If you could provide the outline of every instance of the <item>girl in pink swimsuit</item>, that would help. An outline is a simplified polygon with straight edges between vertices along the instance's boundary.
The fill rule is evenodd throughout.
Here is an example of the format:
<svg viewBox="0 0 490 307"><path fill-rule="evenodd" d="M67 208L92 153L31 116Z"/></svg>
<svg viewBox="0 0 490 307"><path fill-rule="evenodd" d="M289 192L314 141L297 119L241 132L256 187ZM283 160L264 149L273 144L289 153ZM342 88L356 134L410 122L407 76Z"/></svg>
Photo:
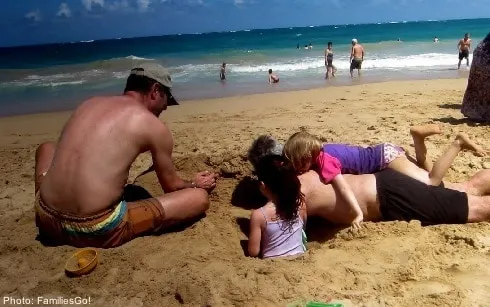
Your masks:
<svg viewBox="0 0 490 307"><path fill-rule="evenodd" d="M413 137L417 159L417 165L409 160L401 147L388 143L384 143L368 147L355 146L344 144L323 144L319 139L304 131L293 134L286 143L284 147L284 156L292 165L298 174L312 169L316 170L326 184L331 183L333 187L356 214L352 222L352 227L358 230L363 219L363 213L350 186L345 181L342 174L372 174L390 168L402 173L427 184L436 186L441 185L443 177L460 151L466 149L474 151L481 156L483 153L482 149L477 146L464 134L458 134L452 144L436 162L432 168L426 158L426 150L424 142L425 136L442 133L436 125L428 125L411 128L411 133Z"/></svg>
<svg viewBox="0 0 490 307"><path fill-rule="evenodd" d="M269 258L298 255L305 252L306 236L304 232L304 227L306 223L306 208L304 202L304 197L301 191L301 185L295 171L288 166L284 165L280 156L267 156L260 161L256 168L256 173L260 182L260 189L263 195L267 197L268 201L266 205L252 212L250 220L250 230L248 248L248 252L250 256L255 257L260 255L264 258Z"/></svg>

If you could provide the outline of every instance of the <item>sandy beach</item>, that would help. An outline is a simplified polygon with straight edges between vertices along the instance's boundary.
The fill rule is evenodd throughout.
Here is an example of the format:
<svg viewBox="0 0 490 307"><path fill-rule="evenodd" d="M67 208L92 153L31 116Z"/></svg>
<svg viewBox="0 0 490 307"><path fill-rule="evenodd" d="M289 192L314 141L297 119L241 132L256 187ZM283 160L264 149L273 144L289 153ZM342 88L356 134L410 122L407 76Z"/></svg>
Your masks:
<svg viewBox="0 0 490 307"><path fill-rule="evenodd" d="M318 220L309 220L307 230L309 238L307 254L293 259L264 260L245 257L243 246L247 243L249 210L257 205L254 195L245 189L250 184L251 166L245 156L252 140L260 134L271 134L282 142L302 127L328 141L367 145L382 142L394 142L413 154L409 132L410 126L428 123L441 124L445 133L428 138L427 146L431 160L439 156L457 132L465 132L480 145L490 150L489 126L475 124L464 119L459 111L467 79L422 81L404 81L324 88L301 91L272 93L197 101L184 101L181 106L169 108L161 117L169 126L175 138L174 163L185 179L196 171L211 169L221 173L217 188L212 192L210 209L207 216L186 229L158 236L139 238L121 247L99 251L100 263L92 274L79 278L68 278L64 272L65 261L78 249L70 247L45 247L36 240L37 231L34 220L34 152L39 143L57 138L70 112L38 114L0 119L0 292L4 298L33 298L36 306L38 297L89 298L92 306L285 306L297 302L335 300L351 306L490 306L490 223L422 227L416 222L365 223L363 231L356 235ZM445 180L459 182L485 167L490 167L490 157L477 157L467 151L457 157ZM139 178L137 182L153 194L162 193L154 173ZM142 155L132 166L130 178L150 165L150 155Z"/></svg>

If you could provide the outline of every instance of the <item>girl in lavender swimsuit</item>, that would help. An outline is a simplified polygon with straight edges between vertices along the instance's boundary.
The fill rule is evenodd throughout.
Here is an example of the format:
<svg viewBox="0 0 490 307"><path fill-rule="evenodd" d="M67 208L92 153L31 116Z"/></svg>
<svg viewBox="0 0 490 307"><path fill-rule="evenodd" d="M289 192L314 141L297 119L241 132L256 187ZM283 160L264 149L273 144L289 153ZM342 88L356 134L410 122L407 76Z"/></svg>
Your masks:
<svg viewBox="0 0 490 307"><path fill-rule="evenodd" d="M268 200L267 204L259 209L253 211L250 220L250 230L248 248L248 252L250 256L255 257L260 255L264 258L269 258L299 255L305 252L306 236L304 232L304 227L306 223L306 208L304 202L304 197L301 191L301 185L294 169L287 165L283 164L282 156L272 155L261 159L256 168L256 172L260 183L260 189L262 193Z"/></svg>
<svg viewBox="0 0 490 307"><path fill-rule="evenodd" d="M352 224L353 229L359 229L364 216L351 189L341 174L371 174L387 168L393 169L429 185L441 186L443 177L460 151L464 149L472 150L479 155L484 155L483 150L469 140L467 136L461 133L457 135L454 141L446 151L435 163L433 167L426 158L427 150L424 143L425 138L430 135L443 133L438 125L423 125L425 126L414 127L410 130L414 143L416 158L415 163L408 159L404 150L400 147L390 143L385 143L367 147L355 146L343 144L324 144L317 138L306 132L299 132L292 135L284 146L284 156L292 165L298 174L313 169L317 171L325 183L332 183L334 188L356 214Z"/></svg>

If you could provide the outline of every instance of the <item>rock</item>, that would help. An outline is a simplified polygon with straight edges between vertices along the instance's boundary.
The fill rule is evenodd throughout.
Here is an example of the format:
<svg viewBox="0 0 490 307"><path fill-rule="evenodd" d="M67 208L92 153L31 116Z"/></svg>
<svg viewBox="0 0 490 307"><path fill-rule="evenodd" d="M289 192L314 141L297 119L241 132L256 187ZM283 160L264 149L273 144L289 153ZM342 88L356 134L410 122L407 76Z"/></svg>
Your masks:
<svg viewBox="0 0 490 307"><path fill-rule="evenodd" d="M477 46L473 53L473 59L468 80L468 83L463 100L461 111L467 118L477 121L490 122L490 32Z"/></svg>
<svg viewBox="0 0 490 307"><path fill-rule="evenodd" d="M488 162L483 162L482 165L483 168L486 169L490 169L490 161L486 161Z"/></svg>

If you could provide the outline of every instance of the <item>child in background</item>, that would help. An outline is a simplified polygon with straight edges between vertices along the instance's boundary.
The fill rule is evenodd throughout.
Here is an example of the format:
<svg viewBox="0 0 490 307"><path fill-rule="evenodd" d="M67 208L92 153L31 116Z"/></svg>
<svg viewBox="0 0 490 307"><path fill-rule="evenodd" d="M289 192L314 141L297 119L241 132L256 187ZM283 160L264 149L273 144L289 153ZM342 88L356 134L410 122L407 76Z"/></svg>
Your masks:
<svg viewBox="0 0 490 307"><path fill-rule="evenodd" d="M275 74L273 73L272 69L270 69L268 70L269 76L268 80L269 84L275 83L278 83L279 81L279 77Z"/></svg>
<svg viewBox="0 0 490 307"><path fill-rule="evenodd" d="M343 144L324 144L317 138L306 132L298 132L291 136L284 146L284 156L293 166L298 173L302 173L312 169L318 171L325 183L332 183L333 187L355 212L356 216L352 223L353 229L358 229L363 218L362 212L350 186L345 181L341 174L371 174L387 168L391 168L402 173L427 184L437 186L441 184L443 177L460 151L464 149L472 150L479 155L483 155L483 150L469 140L467 136L461 133L457 135L454 141L442 156L438 159L433 168L425 157L427 152L424 141L426 136L443 133L438 125L424 125L426 126L413 127L410 131L414 141L417 165L410 161L401 147L389 143L385 143L367 147L355 146ZM421 168L430 173L423 172Z"/></svg>
<svg viewBox="0 0 490 307"><path fill-rule="evenodd" d="M250 256L255 257L261 254L263 258L269 258L298 255L304 253L306 249L305 245L306 237L304 231L304 227L306 223L306 207L304 201L304 196L301 192L301 185L295 171L291 167L284 164L282 156L274 155L263 157L256 166L256 174L260 182L260 189L262 193L268 200L267 204L260 208L252 212L250 220L250 232L248 246L248 252Z"/></svg>

